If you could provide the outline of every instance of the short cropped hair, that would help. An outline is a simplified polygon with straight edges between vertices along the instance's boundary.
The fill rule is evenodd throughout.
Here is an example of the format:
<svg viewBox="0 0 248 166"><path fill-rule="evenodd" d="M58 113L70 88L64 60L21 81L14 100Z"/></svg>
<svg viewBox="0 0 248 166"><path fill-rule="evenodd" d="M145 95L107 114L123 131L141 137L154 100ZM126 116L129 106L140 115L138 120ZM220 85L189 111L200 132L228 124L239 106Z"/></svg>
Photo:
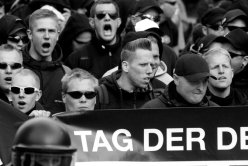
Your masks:
<svg viewBox="0 0 248 166"><path fill-rule="evenodd" d="M1 45L0 46L0 52L3 51L10 51L8 52L12 51L16 51L20 56L23 61L23 56L21 51L16 48L12 45L8 44L3 44Z"/></svg>
<svg viewBox="0 0 248 166"><path fill-rule="evenodd" d="M121 62L129 60L129 58L133 56L134 52L138 49L142 49L151 51L152 49L151 42L152 41L146 38L140 38L138 39L137 39L133 41L126 43L121 52Z"/></svg>
<svg viewBox="0 0 248 166"><path fill-rule="evenodd" d="M29 69L25 69L27 68L21 70L17 73L16 73L14 77L19 76L19 75L22 76L29 76L33 77L33 78L35 81L38 89L40 89L40 79L37 74L33 71Z"/></svg>
<svg viewBox="0 0 248 166"><path fill-rule="evenodd" d="M70 70L72 71L68 73L64 75L64 76L61 81L62 83L62 93L66 93L68 89L68 85L72 80L77 79L81 80L90 79L92 81L93 85L94 88L98 86L99 84L97 79L91 74L87 71L79 68L74 68L76 69Z"/></svg>
<svg viewBox="0 0 248 166"><path fill-rule="evenodd" d="M213 48L215 49L211 49L202 55L202 56L205 60L212 56L216 56L217 54L217 56L221 54L226 56L229 60L229 61L231 65L231 57L228 51L222 48Z"/></svg>
<svg viewBox="0 0 248 166"><path fill-rule="evenodd" d="M59 20L55 13L53 11L46 9L39 9L35 11L30 15L29 20L29 29L32 30L33 24L35 21L36 20L43 18L53 18L58 24L58 30L59 28L59 22L58 22Z"/></svg>
<svg viewBox="0 0 248 166"><path fill-rule="evenodd" d="M115 6L117 14L118 14L118 18L120 15L119 6L118 5L115 1L111 0L98 0L96 1L95 1L91 8L90 13L90 17L94 18L93 17L95 16L96 12L96 6L102 4L113 4Z"/></svg>

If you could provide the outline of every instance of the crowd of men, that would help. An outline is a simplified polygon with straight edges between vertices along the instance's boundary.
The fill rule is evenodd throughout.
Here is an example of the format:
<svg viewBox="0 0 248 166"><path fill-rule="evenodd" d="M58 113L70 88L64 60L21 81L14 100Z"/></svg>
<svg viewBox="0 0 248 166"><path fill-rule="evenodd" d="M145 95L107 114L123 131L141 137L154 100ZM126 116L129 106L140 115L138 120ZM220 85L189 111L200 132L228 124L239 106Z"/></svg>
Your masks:
<svg viewBox="0 0 248 166"><path fill-rule="evenodd" d="M10 7L1 2L0 7L0 99L9 105L30 117L50 117L61 112L103 110L113 109L118 110L125 109L181 107L235 106L248 104L248 33L248 1L242 0L224 0L212 1L201 15L196 17L193 22L186 14L183 0L141 0L137 1L115 0L89 0L80 2L63 0L33 0L28 3L24 1L15 1ZM70 149L64 152L71 154L76 149ZM23 148L15 146L14 152ZM12 161L15 166L18 162Z"/></svg>

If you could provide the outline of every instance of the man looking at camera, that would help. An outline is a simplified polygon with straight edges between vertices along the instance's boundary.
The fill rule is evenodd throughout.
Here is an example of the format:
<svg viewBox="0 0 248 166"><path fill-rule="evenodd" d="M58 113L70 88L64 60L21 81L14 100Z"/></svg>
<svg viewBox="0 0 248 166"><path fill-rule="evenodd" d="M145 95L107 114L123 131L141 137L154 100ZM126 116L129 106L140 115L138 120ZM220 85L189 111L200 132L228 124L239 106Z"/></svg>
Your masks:
<svg viewBox="0 0 248 166"><path fill-rule="evenodd" d="M121 20L119 14L119 8L115 2L111 0L99 0L94 3L91 9L90 14L89 22L91 26L95 31L95 35L90 43L87 44L77 51L71 54L66 61L65 64L72 68L82 68L88 71L93 74L97 79L101 78L104 73L110 69L111 69L118 65L120 60L121 43L120 36L117 35L117 30L121 23Z"/></svg>
<svg viewBox="0 0 248 166"><path fill-rule="evenodd" d="M57 16L51 11L46 9L39 9L32 13L29 19L29 27L28 34L30 41L29 45L25 47L23 52L24 62L24 66L32 70L39 76L40 80L41 89L43 94L39 101L43 105L45 110L50 111L53 113L59 112L62 108L58 102L62 103L61 88L61 79L64 75L69 69L62 65L61 61L62 57L62 53L60 47L56 44L59 36L59 24Z"/></svg>

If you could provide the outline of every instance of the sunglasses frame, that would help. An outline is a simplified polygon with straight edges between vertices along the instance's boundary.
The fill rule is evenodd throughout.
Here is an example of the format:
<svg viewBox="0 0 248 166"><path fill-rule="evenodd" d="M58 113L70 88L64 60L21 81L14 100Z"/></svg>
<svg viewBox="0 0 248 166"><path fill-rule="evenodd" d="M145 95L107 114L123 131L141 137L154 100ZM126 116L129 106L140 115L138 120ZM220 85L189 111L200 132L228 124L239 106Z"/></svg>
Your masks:
<svg viewBox="0 0 248 166"><path fill-rule="evenodd" d="M107 14L108 14L108 15L112 20L116 20L119 16L118 17L118 13L114 12L116 13L96 13L95 16L98 20L101 20L105 18Z"/></svg>
<svg viewBox="0 0 248 166"><path fill-rule="evenodd" d="M20 63L16 63L10 64L4 62L0 62L0 70L6 70L9 65L11 69L14 70L22 68L24 66Z"/></svg>
<svg viewBox="0 0 248 166"><path fill-rule="evenodd" d="M15 36L9 36L8 39L9 40L15 43L19 43L21 39L23 43L28 43L29 41L28 36L21 36L17 35Z"/></svg>
<svg viewBox="0 0 248 166"><path fill-rule="evenodd" d="M94 99L92 98L96 97L97 93L94 91L69 91L71 92L66 92L66 94L67 94L74 99L79 99L84 95L86 99ZM78 93L78 94L76 94L76 97L75 94L75 93ZM77 96L79 94L80 94L81 95Z"/></svg>
<svg viewBox="0 0 248 166"><path fill-rule="evenodd" d="M28 95L32 94L36 92L39 92L40 90L34 87L24 87L12 86L11 85L10 90L12 93L19 95L17 94L20 94L21 90L22 91L27 95ZM32 93L31 93L27 93L27 88L32 89L33 89L32 92ZM13 92L13 88L18 88L18 92L19 93Z"/></svg>

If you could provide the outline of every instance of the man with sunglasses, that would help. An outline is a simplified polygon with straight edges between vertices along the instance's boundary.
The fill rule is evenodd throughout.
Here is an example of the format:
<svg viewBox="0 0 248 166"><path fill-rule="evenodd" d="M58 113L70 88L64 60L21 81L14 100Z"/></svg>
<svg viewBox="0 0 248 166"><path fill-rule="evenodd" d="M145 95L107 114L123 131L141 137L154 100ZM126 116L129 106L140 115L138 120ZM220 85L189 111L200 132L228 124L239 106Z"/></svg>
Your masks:
<svg viewBox="0 0 248 166"><path fill-rule="evenodd" d="M10 99L13 106L15 108L19 110L29 116L40 117L47 117L51 116L49 111L45 111L44 109L38 101L41 97L42 93L40 89L40 80L38 76L32 71L28 69L22 69L21 71L16 74L13 78L12 83L10 89Z"/></svg>
<svg viewBox="0 0 248 166"><path fill-rule="evenodd" d="M65 75L62 79L62 95L63 101L65 105L66 111L75 111L90 110L94 110L95 105L96 103L96 97L97 93L96 93L95 89L98 85L98 80L92 75L88 72L82 69L76 68L69 73Z"/></svg>
<svg viewBox="0 0 248 166"><path fill-rule="evenodd" d="M11 45L7 44L4 44L0 46L0 99L4 100L4 101L9 103L8 96L9 98L9 91L12 81L13 76L19 71L23 68L23 58L21 54L16 48Z"/></svg>
<svg viewBox="0 0 248 166"><path fill-rule="evenodd" d="M13 15L8 15L10 14L3 16L0 20L0 36L1 36L0 40L0 44L5 44L7 43L17 48L18 50L22 50L23 48L29 41L27 34L27 28L23 20Z"/></svg>
<svg viewBox="0 0 248 166"><path fill-rule="evenodd" d="M82 68L88 71L93 74L97 78L101 78L104 73L110 69L118 65L119 64L121 47L121 41L120 37L117 33L117 30L121 24L121 20L119 14L119 7L114 1L110 0L97 0L93 5L91 9L90 14L89 22L91 26L94 30L95 34L92 39L92 41L77 51L73 52L66 60L65 64L72 68Z"/></svg>
<svg viewBox="0 0 248 166"><path fill-rule="evenodd" d="M30 42L23 50L24 64L25 68L31 69L33 71L39 76L40 80L41 89L43 94L39 101L45 109L51 111L52 114L59 112L63 109L61 105L62 101L61 90L61 79L64 75L64 74L70 70L69 68L63 65L61 61L63 56L61 49L57 43L60 31L59 21L55 13L49 10L45 9L38 9L30 15L29 20L29 27L28 34Z"/></svg>
<svg viewBox="0 0 248 166"><path fill-rule="evenodd" d="M240 9L234 9L229 11L227 11L222 20L222 24L221 25L223 29L224 35L226 35L233 30L239 28L245 31L246 32L248 32L248 16Z"/></svg>
<svg viewBox="0 0 248 166"><path fill-rule="evenodd" d="M223 35L223 32L220 26L223 17L226 12L226 10L221 8L215 7L217 8L211 8L206 11L201 18L202 31L204 35L213 34L217 36L219 36Z"/></svg>

